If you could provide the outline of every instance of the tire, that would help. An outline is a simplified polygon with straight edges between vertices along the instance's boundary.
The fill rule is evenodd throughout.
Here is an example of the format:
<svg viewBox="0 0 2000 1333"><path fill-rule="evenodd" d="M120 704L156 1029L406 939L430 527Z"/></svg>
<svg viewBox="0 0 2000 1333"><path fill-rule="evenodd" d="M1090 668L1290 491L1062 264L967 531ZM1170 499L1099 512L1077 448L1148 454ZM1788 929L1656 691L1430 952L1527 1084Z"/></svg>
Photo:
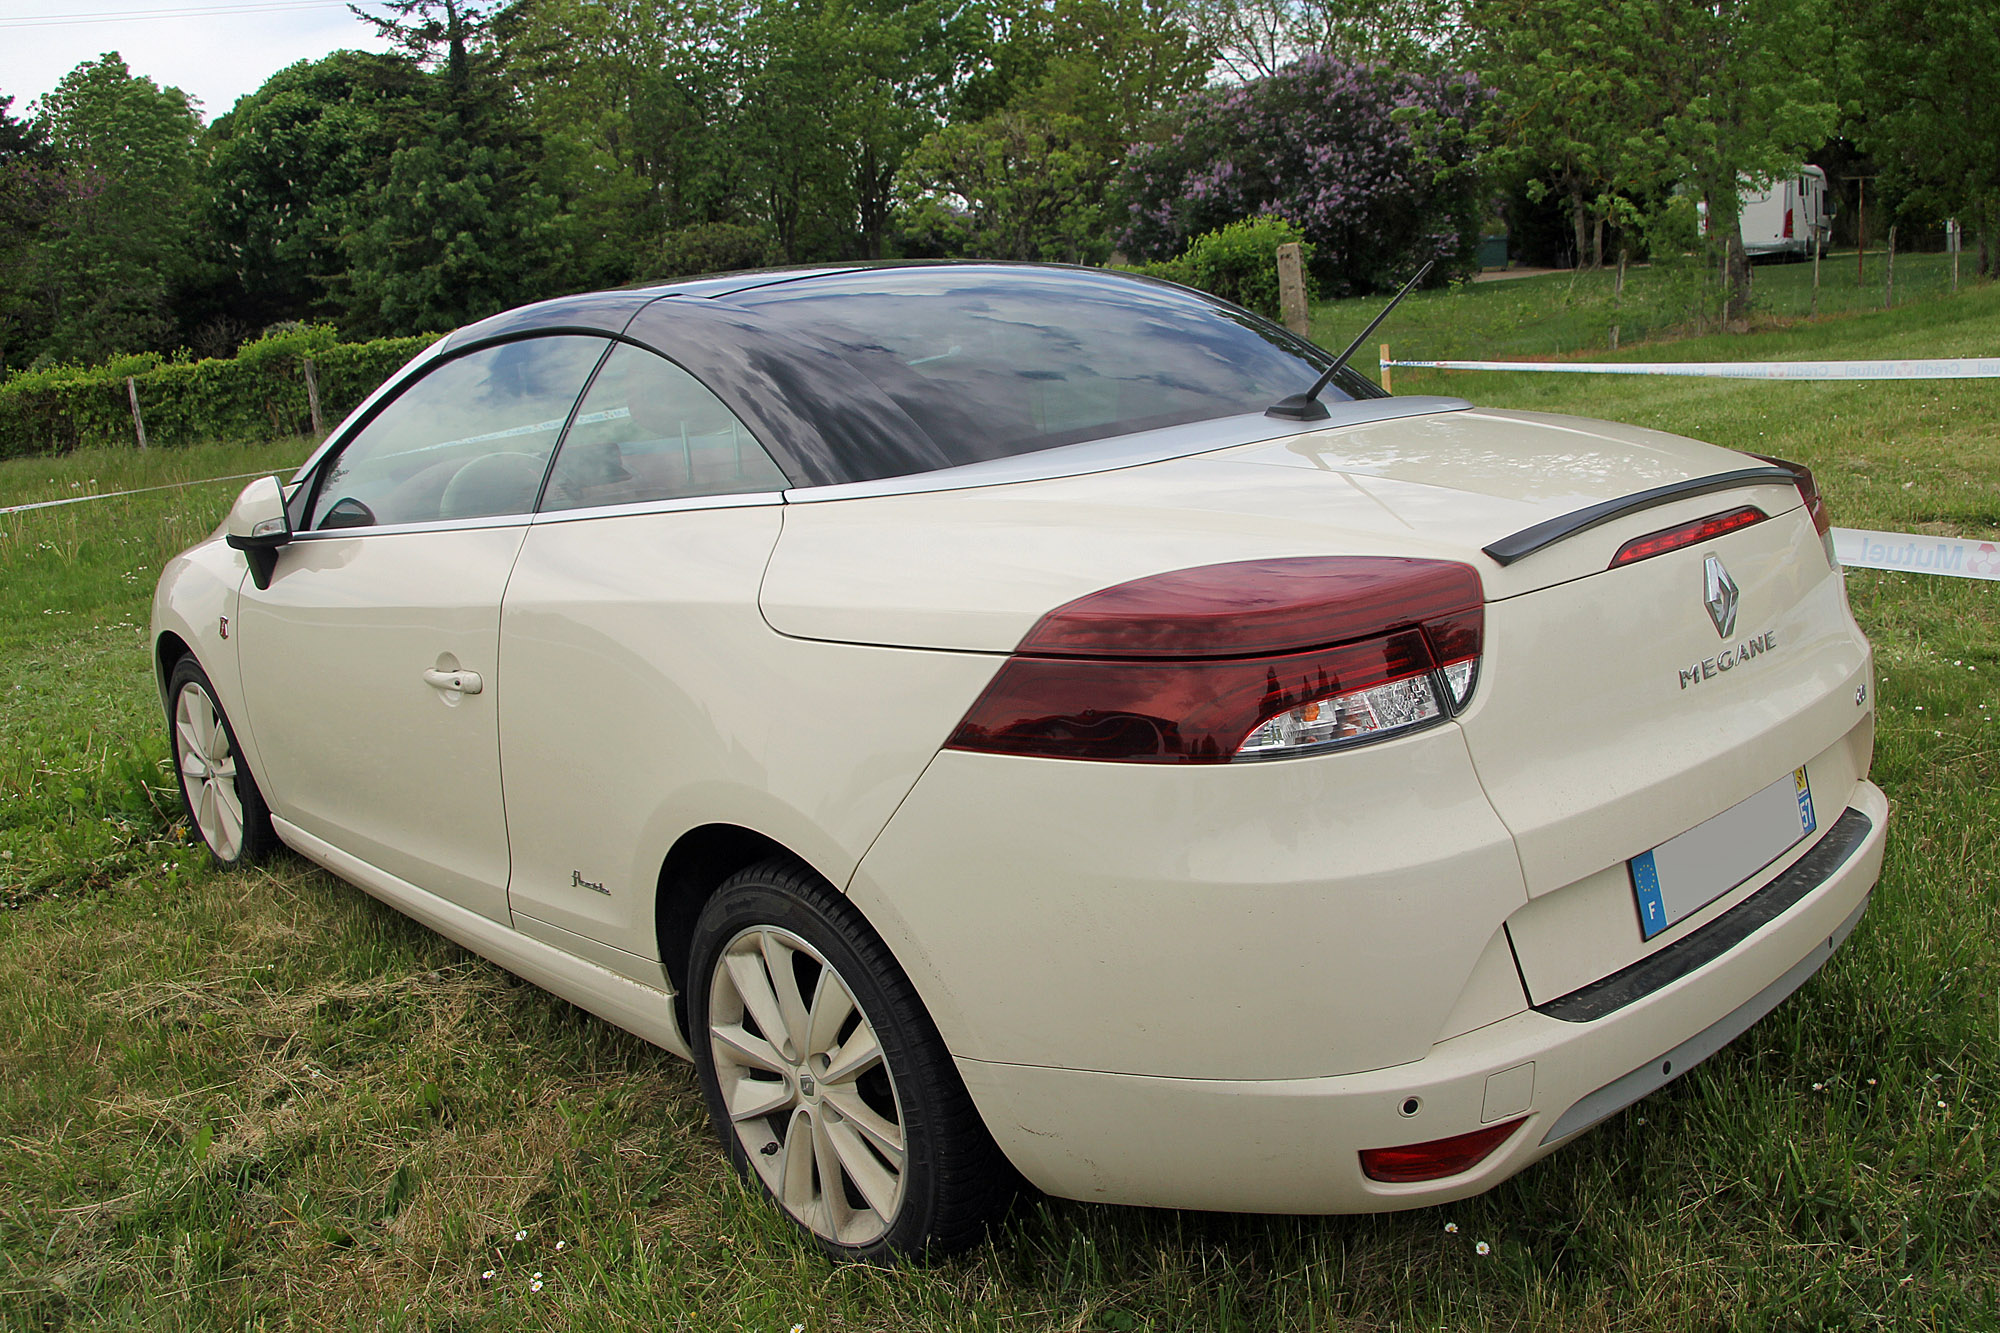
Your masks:
<svg viewBox="0 0 2000 1333"><path fill-rule="evenodd" d="M837 1259L911 1259L976 1243L1006 1200L1012 1172L988 1135L931 1021L887 949L836 890L796 860L781 858L759 863L725 880L700 913L690 945L689 991L691 1042L710 1116L735 1166Z"/></svg>
<svg viewBox="0 0 2000 1333"><path fill-rule="evenodd" d="M216 697L211 682L191 655L178 660L168 680L169 738L183 804L190 822L218 864L225 867L251 865L266 858L278 845L267 806L240 751L233 729Z"/></svg>

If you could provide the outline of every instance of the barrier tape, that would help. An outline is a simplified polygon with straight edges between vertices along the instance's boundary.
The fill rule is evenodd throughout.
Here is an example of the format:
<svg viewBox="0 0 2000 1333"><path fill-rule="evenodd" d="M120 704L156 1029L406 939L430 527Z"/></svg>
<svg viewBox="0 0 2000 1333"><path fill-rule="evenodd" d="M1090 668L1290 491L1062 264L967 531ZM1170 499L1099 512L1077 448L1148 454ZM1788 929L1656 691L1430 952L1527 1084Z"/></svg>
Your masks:
<svg viewBox="0 0 2000 1333"><path fill-rule="evenodd" d="M1774 380L1836 381L1970 379L2000 378L2000 358L1969 358L1867 361L1689 362L1635 362L1619 363L1411 360L1383 358L1378 362L1381 367L1484 371L1518 371L1581 374L1616 374Z"/></svg>
<svg viewBox="0 0 2000 1333"><path fill-rule="evenodd" d="M1847 567L1925 573L2000 582L2000 545L1993 542L1841 528L1832 529L1836 556L1840 564Z"/></svg>
<svg viewBox="0 0 2000 1333"><path fill-rule="evenodd" d="M79 503L196 486L274 474L284 469L264 469L256 472L188 481L107 493L93 493L54 500L0 507L0 515L58 507Z"/></svg>

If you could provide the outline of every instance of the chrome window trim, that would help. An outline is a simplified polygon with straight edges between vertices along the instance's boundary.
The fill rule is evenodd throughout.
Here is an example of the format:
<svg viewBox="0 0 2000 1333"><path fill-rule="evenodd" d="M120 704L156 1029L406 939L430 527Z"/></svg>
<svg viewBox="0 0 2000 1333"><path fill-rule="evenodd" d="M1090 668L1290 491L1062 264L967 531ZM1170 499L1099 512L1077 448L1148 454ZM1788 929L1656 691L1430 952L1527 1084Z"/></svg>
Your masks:
<svg viewBox="0 0 2000 1333"><path fill-rule="evenodd" d="M534 526L591 519L729 508L763 507L784 504L784 492L731 493L627 503L538 512L531 518Z"/></svg>
<svg viewBox="0 0 2000 1333"><path fill-rule="evenodd" d="M291 540L295 542L375 535L394 535L528 526L534 517L530 512L519 512L510 514L448 520L434 520L426 522L359 526L329 529L315 529L294 533Z"/></svg>
<svg viewBox="0 0 2000 1333"><path fill-rule="evenodd" d="M1027 453L946 469L872 481L789 489L782 494L787 503L807 503L925 493L1079 476L1193 456L1228 448L1387 420L1472 409L1467 400L1440 396L1405 396L1329 403L1329 418L1303 425L1256 413L1231 416Z"/></svg>

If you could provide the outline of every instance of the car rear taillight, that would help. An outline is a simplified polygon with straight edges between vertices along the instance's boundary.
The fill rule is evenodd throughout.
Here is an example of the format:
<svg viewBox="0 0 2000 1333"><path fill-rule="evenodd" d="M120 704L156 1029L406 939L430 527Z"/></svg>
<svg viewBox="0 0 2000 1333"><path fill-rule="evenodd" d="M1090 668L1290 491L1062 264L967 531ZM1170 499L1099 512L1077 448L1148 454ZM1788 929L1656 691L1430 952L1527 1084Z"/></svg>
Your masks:
<svg viewBox="0 0 2000 1333"><path fill-rule="evenodd" d="M1299 557L1205 566L1151 576L1095 592L1050 612L1030 630L947 741L947 748L1029 756L1138 762L1214 763L1298 755L1381 739L1440 722L1464 708L1474 693L1483 634L1482 592L1476 571L1462 563L1391 557Z"/></svg>
<svg viewBox="0 0 2000 1333"><path fill-rule="evenodd" d="M1754 506L1745 507L1700 519L1635 538L1622 544L1607 568L1615 568L1709 540L1765 520L1768 516Z"/></svg>
<svg viewBox="0 0 2000 1333"><path fill-rule="evenodd" d="M1762 461L1784 469L1792 474L1806 509L1821 539L1830 567L1839 568L1831 531L1830 513L1810 468L1802 464L1776 457L1752 454Z"/></svg>
<svg viewBox="0 0 2000 1333"><path fill-rule="evenodd" d="M1405 1183L1437 1180L1468 1171L1483 1161L1508 1139L1527 1117L1518 1118L1454 1137L1398 1147L1364 1150L1359 1155L1363 1171L1370 1179L1386 1183Z"/></svg>

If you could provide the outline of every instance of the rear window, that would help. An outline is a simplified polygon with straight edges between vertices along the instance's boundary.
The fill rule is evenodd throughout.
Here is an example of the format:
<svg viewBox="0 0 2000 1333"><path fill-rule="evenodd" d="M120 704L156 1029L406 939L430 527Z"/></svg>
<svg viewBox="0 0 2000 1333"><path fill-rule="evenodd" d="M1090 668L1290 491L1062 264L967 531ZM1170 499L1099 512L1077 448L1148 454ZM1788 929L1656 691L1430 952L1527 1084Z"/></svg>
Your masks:
<svg viewBox="0 0 2000 1333"><path fill-rule="evenodd" d="M1332 360L1329 354L1273 324L1184 289L1096 271L995 266L867 270L754 289L726 299L828 344L897 404L930 438L951 467L1103 438L1265 410L1281 398L1305 390ZM1346 370L1320 395L1327 401L1380 395L1371 383Z"/></svg>

